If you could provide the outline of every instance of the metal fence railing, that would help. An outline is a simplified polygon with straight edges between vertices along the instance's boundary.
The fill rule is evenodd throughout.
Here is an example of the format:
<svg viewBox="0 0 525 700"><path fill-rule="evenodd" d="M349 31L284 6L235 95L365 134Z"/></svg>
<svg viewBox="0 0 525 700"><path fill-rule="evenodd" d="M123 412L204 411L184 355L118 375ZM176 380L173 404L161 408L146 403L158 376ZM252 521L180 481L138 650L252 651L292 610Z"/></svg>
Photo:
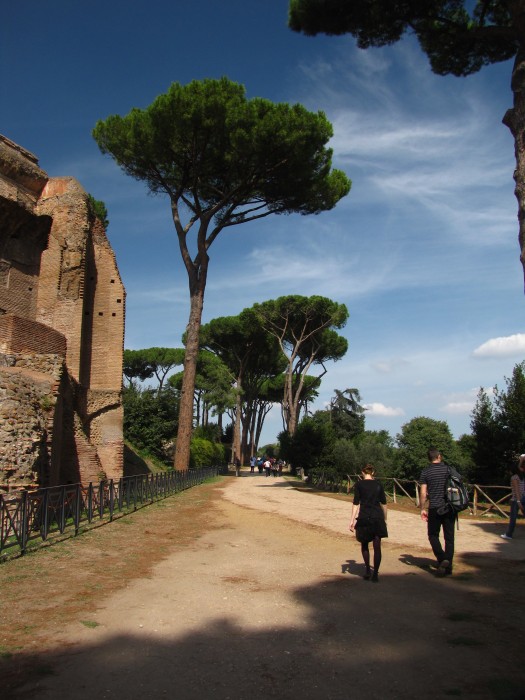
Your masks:
<svg viewBox="0 0 525 700"><path fill-rule="evenodd" d="M508 511L509 503L512 497L510 486L466 484L472 500L469 504L469 510L472 515L479 516L496 513L503 517L508 517ZM316 488L346 493L350 493L355 482L362 477L357 474L349 474L345 477L331 470L317 470L312 475L310 482ZM406 498L416 506L420 506L418 482L414 480L406 480L389 477L380 477L381 482L383 483L386 495L393 503L397 503L399 498ZM490 491L493 495L489 495Z"/></svg>
<svg viewBox="0 0 525 700"><path fill-rule="evenodd" d="M34 491L23 490L0 495L0 557L12 554L24 554L30 545L47 541L52 537L69 533L77 535L83 526L98 520L111 522L116 515L132 512L139 508L199 484L222 472L220 467L207 467L197 469L124 477L117 480L102 481L98 484L72 484L38 489Z"/></svg>

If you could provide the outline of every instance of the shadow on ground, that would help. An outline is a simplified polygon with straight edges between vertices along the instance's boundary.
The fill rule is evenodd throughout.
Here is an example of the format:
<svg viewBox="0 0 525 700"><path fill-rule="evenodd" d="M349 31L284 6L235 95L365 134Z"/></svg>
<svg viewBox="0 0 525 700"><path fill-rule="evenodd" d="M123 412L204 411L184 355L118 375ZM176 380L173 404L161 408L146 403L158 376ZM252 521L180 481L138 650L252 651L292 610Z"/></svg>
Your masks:
<svg viewBox="0 0 525 700"><path fill-rule="evenodd" d="M150 634L106 636L99 644L86 644L51 653L2 660L3 699L63 699L122 698L140 700L167 697L188 700L200 698L251 700L261 698L339 700L350 698L424 698L428 700L457 697L473 700L523 700L524 674L519 660L523 646L520 617L511 613L520 609L522 599L519 587L521 568L515 563L507 564L506 580L514 594L504 593L498 583L501 573L494 563L483 560L469 564L467 574L440 581L430 573L431 559L400 552L396 555L406 567L405 574L380 577L378 585L362 579L363 564L351 559L340 563L345 575L335 575L289 592L290 600L308 611L296 625L240 625L233 617L217 616L206 626L179 638L160 638L152 629ZM232 582L232 595L250 596L245 584Z"/></svg>

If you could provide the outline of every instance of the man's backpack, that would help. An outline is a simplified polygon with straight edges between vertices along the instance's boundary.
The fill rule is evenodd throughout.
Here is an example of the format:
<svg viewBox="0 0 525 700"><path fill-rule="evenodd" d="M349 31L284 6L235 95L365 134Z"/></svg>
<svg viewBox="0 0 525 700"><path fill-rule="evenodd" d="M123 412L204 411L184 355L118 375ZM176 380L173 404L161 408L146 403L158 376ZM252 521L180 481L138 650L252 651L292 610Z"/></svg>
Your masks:
<svg viewBox="0 0 525 700"><path fill-rule="evenodd" d="M469 502L469 496L467 488L460 474L453 468L447 465L448 467L448 473L445 484L445 502L449 511L453 512L456 514L468 508Z"/></svg>

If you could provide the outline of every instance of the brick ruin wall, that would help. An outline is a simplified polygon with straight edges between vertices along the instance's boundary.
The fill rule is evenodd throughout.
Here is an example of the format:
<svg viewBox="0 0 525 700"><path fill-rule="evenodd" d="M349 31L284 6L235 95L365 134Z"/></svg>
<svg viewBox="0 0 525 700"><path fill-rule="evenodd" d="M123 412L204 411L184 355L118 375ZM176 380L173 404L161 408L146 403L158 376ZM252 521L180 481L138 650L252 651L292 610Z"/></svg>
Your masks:
<svg viewBox="0 0 525 700"><path fill-rule="evenodd" d="M123 473L123 415L121 394L125 309L125 290L103 225L90 211L87 194L74 178L50 178L39 168L36 157L0 135L0 492L37 485L97 481L102 477L119 478Z"/></svg>

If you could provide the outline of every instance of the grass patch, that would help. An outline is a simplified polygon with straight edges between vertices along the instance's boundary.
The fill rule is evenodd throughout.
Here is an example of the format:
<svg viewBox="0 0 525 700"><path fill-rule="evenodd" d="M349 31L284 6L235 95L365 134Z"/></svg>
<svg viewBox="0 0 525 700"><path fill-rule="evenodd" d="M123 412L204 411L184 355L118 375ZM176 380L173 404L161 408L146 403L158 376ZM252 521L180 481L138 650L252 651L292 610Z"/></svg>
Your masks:
<svg viewBox="0 0 525 700"><path fill-rule="evenodd" d="M124 440L124 476L132 476L144 474L149 474L162 473L168 471L169 466L156 457L145 451L141 450L128 441Z"/></svg>
<svg viewBox="0 0 525 700"><path fill-rule="evenodd" d="M91 628L95 628L99 626L99 623L95 621L87 620L81 620L80 622L86 627Z"/></svg>

